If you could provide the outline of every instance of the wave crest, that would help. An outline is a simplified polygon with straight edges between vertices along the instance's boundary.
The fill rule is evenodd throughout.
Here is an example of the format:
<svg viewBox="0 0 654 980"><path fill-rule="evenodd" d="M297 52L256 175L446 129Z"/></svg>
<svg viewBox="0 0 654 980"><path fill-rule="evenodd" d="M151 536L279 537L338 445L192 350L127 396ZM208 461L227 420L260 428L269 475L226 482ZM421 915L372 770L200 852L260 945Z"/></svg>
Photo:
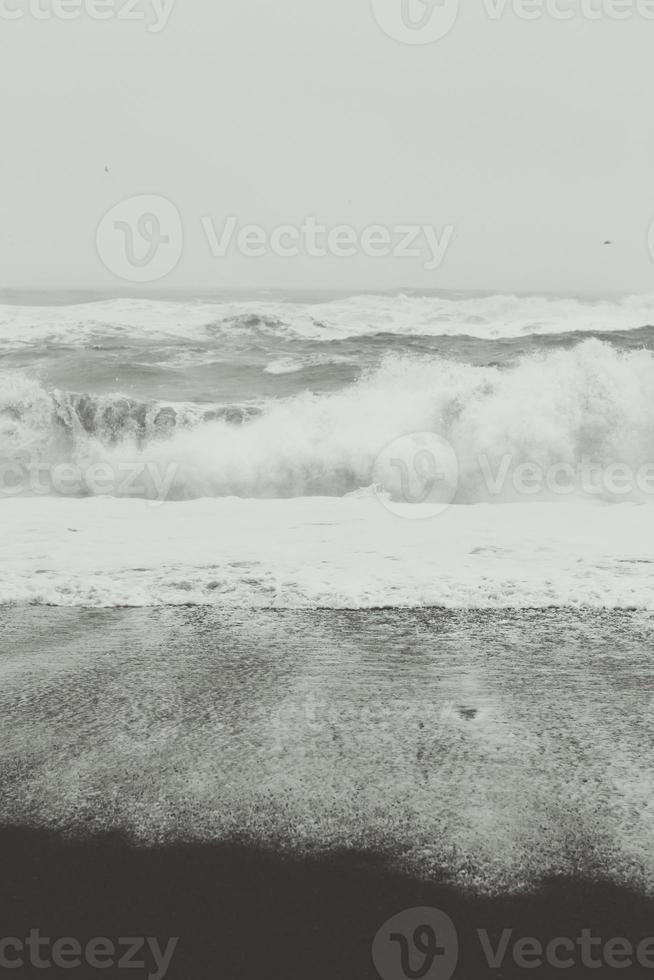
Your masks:
<svg viewBox="0 0 654 980"><path fill-rule="evenodd" d="M376 457L394 440L414 432L437 432L453 446L459 462L458 503L523 499L508 479L499 490L492 484L508 458L510 467L525 465L581 467L586 459L603 468L622 463L634 468L654 463L654 356L646 351L619 352L595 339L570 349L529 356L506 369L465 365L439 358L388 357L381 367L344 390L320 396L308 392L290 399L268 402L259 412L250 407L212 408L144 403L120 396L97 398L82 394L48 393L36 383L18 375L3 379L0 398L0 463L25 462L35 456L43 462L80 461L156 468L170 474L169 495L177 499L228 496L273 498L316 495L341 496L371 485ZM156 492L147 481L137 482L132 492L147 496ZM542 500L556 494L548 487L528 498ZM617 494L620 500L642 498L637 491Z"/></svg>
<svg viewBox="0 0 654 980"><path fill-rule="evenodd" d="M585 300L561 297L500 295L478 296L462 294L422 295L401 293L397 295L373 294L342 297L290 300L270 295L264 299L232 300L211 303L133 299L105 300L67 306L22 306L0 305L0 347L21 350L30 345L115 345L145 338L162 343L199 342L226 338L303 340L326 341L377 335L473 337L486 340L590 331L597 333L632 330L654 324L654 294L611 300Z"/></svg>

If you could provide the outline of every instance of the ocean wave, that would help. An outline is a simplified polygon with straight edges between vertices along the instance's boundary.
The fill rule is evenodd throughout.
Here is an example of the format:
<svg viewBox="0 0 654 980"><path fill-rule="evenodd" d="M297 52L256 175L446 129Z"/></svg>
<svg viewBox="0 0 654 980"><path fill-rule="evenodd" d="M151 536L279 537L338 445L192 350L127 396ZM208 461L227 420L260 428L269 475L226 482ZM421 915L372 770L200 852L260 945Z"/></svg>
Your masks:
<svg viewBox="0 0 654 980"><path fill-rule="evenodd" d="M23 349L37 344L90 346L131 341L169 342L189 340L199 342L228 337L260 337L327 341L384 333L402 336L467 336L483 339L493 339L590 331L597 332L624 331L654 324L654 296L636 296L618 300L587 300L551 297L503 295L481 296L385 295L371 294L314 302L286 301L273 298L206 303L124 299L54 307L0 305L0 346L4 349Z"/></svg>
<svg viewBox="0 0 654 980"><path fill-rule="evenodd" d="M266 374L277 375L293 374L314 368L325 368L342 365L351 364L347 357L335 355L312 354L301 356L280 358L267 364L264 370Z"/></svg>
<svg viewBox="0 0 654 980"><path fill-rule="evenodd" d="M459 461L455 502L560 499L568 493L558 485L561 467L580 472L585 468L630 468L640 481L629 488L605 486L587 492L609 499L630 500L652 499L647 470L654 462L654 354L644 350L623 352L594 339L572 348L527 356L505 369L467 365L436 357L389 356L379 369L364 374L356 384L327 395L307 393L257 406L213 407L140 402L124 397L50 392L19 374L5 376L0 383L0 465L13 468L71 463L81 468L101 464L115 472L128 466L142 471L128 492L143 496L158 496L162 486L153 486L151 477L157 472L173 499L231 496L264 498L345 495L375 484L376 462L389 445L413 433L433 433L447 441ZM552 483L526 490L516 485L516 472L525 477L524 466L558 471ZM94 486L81 485L76 492L95 493ZM381 488L397 496L393 481ZM122 492L103 483L102 493Z"/></svg>

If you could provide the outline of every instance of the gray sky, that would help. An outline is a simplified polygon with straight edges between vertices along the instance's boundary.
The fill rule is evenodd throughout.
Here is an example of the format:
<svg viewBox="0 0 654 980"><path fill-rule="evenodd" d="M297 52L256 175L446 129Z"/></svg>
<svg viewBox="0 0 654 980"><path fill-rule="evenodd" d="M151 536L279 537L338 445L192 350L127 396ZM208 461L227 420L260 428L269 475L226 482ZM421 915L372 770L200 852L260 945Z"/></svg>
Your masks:
<svg viewBox="0 0 654 980"><path fill-rule="evenodd" d="M448 35L432 44L404 44L385 35L366 0L177 0L165 28L154 34L144 20L36 19L27 6L37 0L3 0L5 9L23 8L20 19L0 19L0 81L4 92L0 149L1 286L8 287L120 287L120 282L99 260L94 239L100 218L117 202L135 195L162 195L174 204L183 219L184 245L177 267L153 287L314 287L351 289L413 287L576 292L653 291L654 265L646 240L654 212L654 25L635 10L627 20L586 19L575 0L558 0L578 12L569 20L521 20L509 6L499 21L490 19L480 0L463 0L458 20ZM308 214L324 225L395 226L415 223L455 229L440 268L424 269L424 258L351 256L248 257L232 247L224 258L213 257L200 218L210 217L218 234L230 214L242 225L301 225ZM141 0L152 21L150 0Z"/></svg>

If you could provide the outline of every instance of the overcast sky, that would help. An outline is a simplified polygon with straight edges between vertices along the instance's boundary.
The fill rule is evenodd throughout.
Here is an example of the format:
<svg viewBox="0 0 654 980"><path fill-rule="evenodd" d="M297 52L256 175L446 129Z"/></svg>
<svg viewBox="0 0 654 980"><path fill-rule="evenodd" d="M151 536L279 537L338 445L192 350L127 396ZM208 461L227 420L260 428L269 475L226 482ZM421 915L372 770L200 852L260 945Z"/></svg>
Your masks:
<svg viewBox="0 0 654 980"><path fill-rule="evenodd" d="M172 203L182 218L184 242L178 264L154 288L313 287L356 289L414 287L571 292L653 291L654 265L646 243L654 206L654 23L634 10L627 20L585 18L522 20L509 8L499 20L490 19L480 0L463 0L458 20L448 35L431 44L405 44L386 35L367 0L179 0L162 30L149 30L158 17L143 0L148 20L36 19L25 0L2 0L5 10L19 10L23 16L0 20L1 141L0 258L3 287L120 287L121 280L105 268L96 251L96 227L109 208L132 195L160 195ZM440 267L427 269L422 257L311 256L243 255L233 246L223 258L213 256L201 220L209 217L218 235L230 214L241 225L302 225L308 215L324 225L383 226L414 224L454 229Z"/></svg>

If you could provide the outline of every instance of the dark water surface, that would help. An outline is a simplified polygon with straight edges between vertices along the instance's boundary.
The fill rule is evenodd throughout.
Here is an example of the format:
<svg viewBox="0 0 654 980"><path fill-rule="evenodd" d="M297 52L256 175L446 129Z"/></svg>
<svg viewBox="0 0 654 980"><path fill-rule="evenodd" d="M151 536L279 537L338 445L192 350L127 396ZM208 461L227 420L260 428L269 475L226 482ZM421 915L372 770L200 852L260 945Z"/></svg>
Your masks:
<svg viewBox="0 0 654 980"><path fill-rule="evenodd" d="M327 340L315 340L263 334L218 333L201 340L179 337L167 342L133 336L119 340L113 335L95 335L86 345L40 344L0 353L0 368L36 375L46 386L101 395L118 391L135 399L207 403L235 403L247 398L257 400L292 397L308 389L318 394L328 394L353 384L364 372L377 370L385 359L394 355L428 359L441 357L457 363L508 368L521 358L549 352L573 350L578 344L595 339L621 350L654 350L654 328L646 326L628 330L570 332L484 339L472 336L398 335L386 332Z"/></svg>

